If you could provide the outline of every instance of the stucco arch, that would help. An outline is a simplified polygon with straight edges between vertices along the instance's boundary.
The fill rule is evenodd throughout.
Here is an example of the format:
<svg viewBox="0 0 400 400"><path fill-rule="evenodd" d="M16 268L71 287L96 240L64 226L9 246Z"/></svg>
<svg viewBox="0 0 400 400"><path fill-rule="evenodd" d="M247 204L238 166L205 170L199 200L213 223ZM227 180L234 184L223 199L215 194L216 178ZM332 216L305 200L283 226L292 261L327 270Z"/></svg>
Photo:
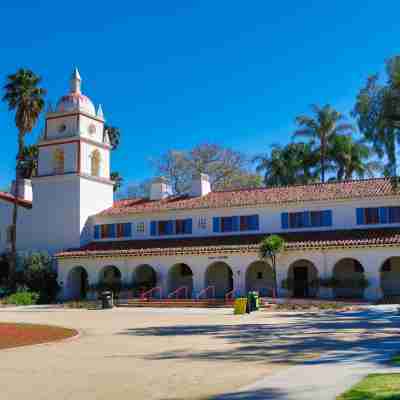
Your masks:
<svg viewBox="0 0 400 400"><path fill-rule="evenodd" d="M319 286L318 283L318 270L314 264L310 261L306 259L301 259L293 262L290 266L288 270L287 280L289 293L294 297L314 297L317 295Z"/></svg>
<svg viewBox="0 0 400 400"><path fill-rule="evenodd" d="M348 298L363 299L365 286L363 288L362 283L365 279L363 266L357 259L351 258L344 258L338 261L337 261L334 267L332 276L335 282L335 286L333 289L335 297L340 298Z"/></svg>
<svg viewBox="0 0 400 400"><path fill-rule="evenodd" d="M381 286L383 293L383 295L387 297L392 296L400 296L400 257L391 257L387 259L382 265L380 270Z"/></svg>
<svg viewBox="0 0 400 400"><path fill-rule="evenodd" d="M233 274L232 270L230 266L224 262L216 262L209 265L205 273L205 287L212 286L215 288L215 296L218 298L224 298L227 293L233 289Z"/></svg>
<svg viewBox="0 0 400 400"><path fill-rule="evenodd" d="M261 296L272 296L273 284L273 274L272 267L268 263L264 261L259 260L251 263L248 267L246 271L246 291L258 291Z"/></svg>
<svg viewBox="0 0 400 400"><path fill-rule="evenodd" d="M134 269L133 273L133 277L134 295L139 296L143 292L153 288L157 285L157 273L155 268L148 264L141 264Z"/></svg>
<svg viewBox="0 0 400 400"><path fill-rule="evenodd" d="M170 293L181 287L187 287L186 293L186 297L190 298L192 297L193 287L193 272L191 268L187 264L183 263L179 263L174 265L169 269L168 276L168 293ZM179 297L184 297L186 292L182 291L179 295Z"/></svg>
<svg viewBox="0 0 400 400"><path fill-rule="evenodd" d="M88 278L88 273L83 266L74 266L69 272L67 278L67 297L74 300L85 299L87 296L87 292L89 287Z"/></svg>
<svg viewBox="0 0 400 400"><path fill-rule="evenodd" d="M103 289L111 290L115 292L119 292L121 288L122 280L122 275L120 269L114 265L107 265L102 268L99 273L99 284L105 288Z"/></svg>

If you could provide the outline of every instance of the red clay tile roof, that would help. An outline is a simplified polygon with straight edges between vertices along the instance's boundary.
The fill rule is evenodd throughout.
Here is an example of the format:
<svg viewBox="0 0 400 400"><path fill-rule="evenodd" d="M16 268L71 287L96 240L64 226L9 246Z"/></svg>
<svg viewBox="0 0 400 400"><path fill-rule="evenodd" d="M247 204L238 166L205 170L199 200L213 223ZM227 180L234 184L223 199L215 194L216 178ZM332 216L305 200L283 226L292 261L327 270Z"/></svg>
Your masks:
<svg viewBox="0 0 400 400"><path fill-rule="evenodd" d="M56 257L80 257L126 255L136 256L159 255L195 255L217 253L234 253L253 252L258 250L258 244L266 235L261 233L256 235L214 236L204 237L140 240L93 242L81 248L68 250L57 254ZM354 247L367 246L400 245L400 228L385 228L384 229L319 231L303 232L279 233L286 241L285 249L288 250Z"/></svg>
<svg viewBox="0 0 400 400"><path fill-rule="evenodd" d="M6 192L0 192L0 200L4 200L9 202L14 203L15 199L15 196L10 193ZM18 205L22 206L26 208L31 208L32 206L32 202L21 198L19 199L18 200Z"/></svg>
<svg viewBox="0 0 400 400"><path fill-rule="evenodd" d="M243 206L252 206L287 203L310 201L367 198L398 195L397 189L392 180L387 178L375 178L372 179L325 183L320 183L305 185L298 185L283 187L263 188L213 192L202 197L172 196L166 199L155 201L144 199L129 199L116 201L112 207L98 214L104 216L173 210L232 207Z"/></svg>

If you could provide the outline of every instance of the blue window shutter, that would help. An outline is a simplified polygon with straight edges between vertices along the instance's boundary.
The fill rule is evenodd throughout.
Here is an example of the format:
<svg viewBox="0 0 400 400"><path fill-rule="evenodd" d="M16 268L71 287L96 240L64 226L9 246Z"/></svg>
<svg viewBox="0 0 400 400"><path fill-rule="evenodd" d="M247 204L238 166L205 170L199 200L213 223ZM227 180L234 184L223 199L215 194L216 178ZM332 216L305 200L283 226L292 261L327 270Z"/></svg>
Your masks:
<svg viewBox="0 0 400 400"><path fill-rule="evenodd" d="M221 230L221 221L220 217L213 217L213 232L220 232Z"/></svg>
<svg viewBox="0 0 400 400"><path fill-rule="evenodd" d="M156 236L157 234L157 221L151 221L150 226L150 235L152 236Z"/></svg>
<svg viewBox="0 0 400 400"><path fill-rule="evenodd" d="M322 212L322 216L323 226L332 226L332 210L325 210Z"/></svg>
<svg viewBox="0 0 400 400"><path fill-rule="evenodd" d="M100 239L100 225L95 225L94 228L94 239Z"/></svg>
<svg viewBox="0 0 400 400"><path fill-rule="evenodd" d="M364 209L362 208L357 208L356 211L356 219L357 225L363 225L364 223Z"/></svg>
<svg viewBox="0 0 400 400"><path fill-rule="evenodd" d="M170 220L166 222L166 232L168 235L172 235L174 232L174 221Z"/></svg>
<svg viewBox="0 0 400 400"><path fill-rule="evenodd" d="M389 222L389 212L388 207L380 207L379 210L379 223L384 224L385 224Z"/></svg>
<svg viewBox="0 0 400 400"><path fill-rule="evenodd" d="M184 233L187 234L192 234L192 219L190 218L188 219L186 219L184 223Z"/></svg>
<svg viewBox="0 0 400 400"><path fill-rule="evenodd" d="M305 227L309 227L311 226L311 222L310 213L309 211L304 211L302 216L303 220L303 226Z"/></svg>
<svg viewBox="0 0 400 400"><path fill-rule="evenodd" d="M131 223L124 223L123 228L123 233L124 237L131 237L132 234Z"/></svg>
<svg viewBox="0 0 400 400"><path fill-rule="evenodd" d="M249 216L249 229L252 230L259 230L259 215L253 215Z"/></svg>
<svg viewBox="0 0 400 400"><path fill-rule="evenodd" d="M233 216L232 218L231 216L232 222L232 231L235 231L233 232L239 231L239 224L240 226L239 221L240 221L239 216Z"/></svg>
<svg viewBox="0 0 400 400"><path fill-rule="evenodd" d="M282 229L288 229L289 225L289 214L287 213L282 213L281 216L281 225Z"/></svg>
<svg viewBox="0 0 400 400"><path fill-rule="evenodd" d="M114 224L110 224L109 227L109 237L111 238L115 238L116 236L116 225Z"/></svg>

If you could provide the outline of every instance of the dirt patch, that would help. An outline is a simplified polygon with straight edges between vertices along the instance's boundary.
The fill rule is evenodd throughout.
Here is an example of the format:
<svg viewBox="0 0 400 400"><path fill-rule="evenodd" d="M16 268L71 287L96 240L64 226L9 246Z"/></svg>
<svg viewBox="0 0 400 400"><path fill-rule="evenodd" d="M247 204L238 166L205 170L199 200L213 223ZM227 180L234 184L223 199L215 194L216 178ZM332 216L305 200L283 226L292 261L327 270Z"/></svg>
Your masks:
<svg viewBox="0 0 400 400"><path fill-rule="evenodd" d="M43 325L4 323L0 323L0 349L4 349L29 345L45 343L66 339L77 335L77 330L53 326Z"/></svg>

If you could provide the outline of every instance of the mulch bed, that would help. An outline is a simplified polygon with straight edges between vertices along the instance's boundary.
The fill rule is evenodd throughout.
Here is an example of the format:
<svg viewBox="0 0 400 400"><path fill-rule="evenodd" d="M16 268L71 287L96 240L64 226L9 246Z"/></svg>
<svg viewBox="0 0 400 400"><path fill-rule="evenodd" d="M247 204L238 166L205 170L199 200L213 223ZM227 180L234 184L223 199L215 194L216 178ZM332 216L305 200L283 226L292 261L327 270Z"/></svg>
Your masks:
<svg viewBox="0 0 400 400"><path fill-rule="evenodd" d="M53 326L15 323L0 323L0 349L4 349L29 345L51 342L69 338L77 335L77 330Z"/></svg>

